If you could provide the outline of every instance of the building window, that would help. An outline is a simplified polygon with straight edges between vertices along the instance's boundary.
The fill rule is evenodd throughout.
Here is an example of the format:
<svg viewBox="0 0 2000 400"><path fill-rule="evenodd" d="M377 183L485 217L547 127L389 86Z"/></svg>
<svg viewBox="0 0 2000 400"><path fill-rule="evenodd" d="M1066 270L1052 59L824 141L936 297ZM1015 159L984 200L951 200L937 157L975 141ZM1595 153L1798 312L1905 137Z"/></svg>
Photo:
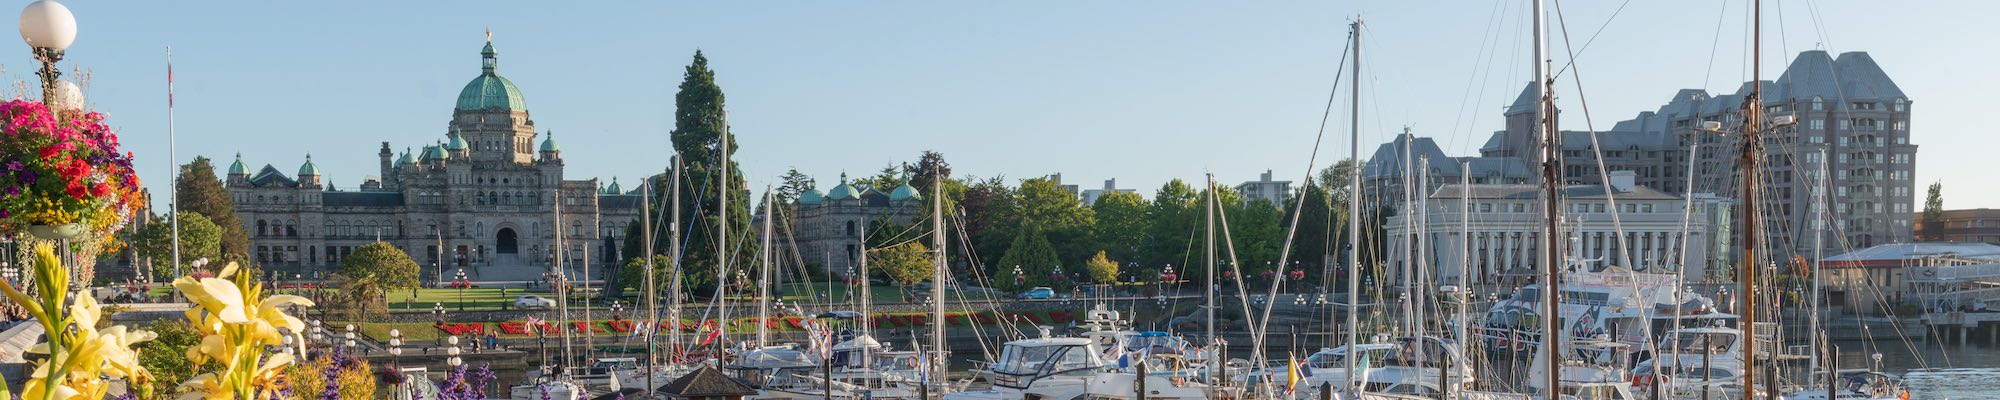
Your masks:
<svg viewBox="0 0 2000 400"><path fill-rule="evenodd" d="M1815 111L1819 111L1823 110L1823 100L1820 96L1816 96L1812 99L1811 106L1811 110Z"/></svg>
<svg viewBox="0 0 2000 400"><path fill-rule="evenodd" d="M1814 119L1809 122L1810 129L1819 130L1825 129L1825 121L1822 117L1822 119Z"/></svg>
<svg viewBox="0 0 2000 400"><path fill-rule="evenodd" d="M1894 99L1893 107L1893 111L1902 112L1906 110L1906 100L1901 98Z"/></svg>

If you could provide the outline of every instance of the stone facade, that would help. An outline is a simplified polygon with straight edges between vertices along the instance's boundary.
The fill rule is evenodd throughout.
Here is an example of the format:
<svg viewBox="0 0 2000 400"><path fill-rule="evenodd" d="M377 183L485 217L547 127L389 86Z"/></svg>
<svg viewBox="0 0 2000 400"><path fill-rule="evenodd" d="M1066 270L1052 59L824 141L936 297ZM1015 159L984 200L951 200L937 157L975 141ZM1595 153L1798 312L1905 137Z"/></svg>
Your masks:
<svg viewBox="0 0 2000 400"><path fill-rule="evenodd" d="M822 195L816 188L809 188L793 203L795 231L789 241L781 239L773 242L781 252L790 251L805 264L819 266L823 271L838 275L857 267L861 256L864 233L871 237L900 234L896 232L865 232L875 220L887 219L901 226L907 226L917 218L923 207L929 207L926 197L908 183L884 192L863 184L846 182L847 178L843 173L840 183ZM912 232L929 232L929 226L913 228Z"/></svg>
<svg viewBox="0 0 2000 400"><path fill-rule="evenodd" d="M330 271L358 247L375 241L391 242L424 266L423 279L452 279L461 268L473 279L532 279L552 265L558 225L568 249L566 259L573 275L579 265L601 266L615 263L625 225L639 218L639 195L601 189L597 179L565 180L562 155L552 137L542 139L539 151L535 148L537 130L516 88L496 73L497 56L490 41L482 53L482 74L465 87L448 123L444 139L413 154L408 147L399 155L384 141L378 153L380 178L363 182L356 191L342 191L327 184L309 155L294 177L267 164L252 174L239 155L225 179L236 209L250 237L253 260L266 266L301 274Z"/></svg>

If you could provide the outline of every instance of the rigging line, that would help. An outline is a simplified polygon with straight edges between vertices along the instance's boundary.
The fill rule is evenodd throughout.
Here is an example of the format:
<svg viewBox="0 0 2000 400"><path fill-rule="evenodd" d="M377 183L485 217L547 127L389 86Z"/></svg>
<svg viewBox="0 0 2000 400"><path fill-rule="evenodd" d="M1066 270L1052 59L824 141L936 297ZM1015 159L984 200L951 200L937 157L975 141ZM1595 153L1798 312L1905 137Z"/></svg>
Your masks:
<svg viewBox="0 0 2000 400"><path fill-rule="evenodd" d="M1631 243L1626 238L1627 234L1622 224L1622 212L1618 209L1616 198L1604 160L1603 151L1582 84L1580 67L1571 76L1577 89L1579 104L1583 114L1600 178L1600 186L1604 192L1607 208L1610 212L1614 232L1617 236L1614 241L1619 252L1621 260L1627 269L1633 266L1630 251ZM1570 55L1571 63L1570 67L1575 67L1576 52L1570 49L1570 40L1561 0L1555 0L1553 5L1557 16L1557 25L1562 35L1565 49ZM1561 149L1552 149L1548 151L1557 151ZM1561 136L1559 131L1555 136Z"/></svg>
<svg viewBox="0 0 2000 400"><path fill-rule="evenodd" d="M1353 42L1346 40L1336 72L1315 138L1303 178L1304 190L1297 196L1296 205L1292 211L1291 222L1287 224L1284 243L1279 249L1278 269L1283 270L1290 260L1291 251L1307 198L1306 192L1310 191L1315 177L1317 157L1323 141L1330 115L1339 93L1339 84L1344 73L1346 61ZM1268 323L1272 309L1276 305L1275 297L1278 285L1274 284L1271 290L1272 294L1264 308L1262 318ZM1263 342L1261 331L1256 342ZM1246 310L1246 320L1248 315Z"/></svg>
<svg viewBox="0 0 2000 400"><path fill-rule="evenodd" d="M1485 33L1474 59L1470 76L1458 110L1454 114L1456 119L1450 132L1457 133L1460 127L1470 125L1465 123L1467 103L1479 99L1483 100L1486 78L1490 78L1490 68L1486 69L1487 73L1483 75L1479 73L1482 65L1490 65L1490 59L1497 48L1497 30L1499 26L1500 17L1513 2L1495 2L1486 28L1481 31ZM1475 82L1480 83L1478 96L1471 95L1475 86ZM1465 143L1455 141L1451 144L1454 149L1461 148ZM1483 102L1475 102L1473 106L1474 113ZM1468 129L1460 139L1467 138L1472 134Z"/></svg>
<svg viewBox="0 0 2000 400"><path fill-rule="evenodd" d="M1591 35L1582 46L1570 54L1570 59L1563 67L1555 72L1552 76L1560 76L1576 64L1576 57L1580 57L1601 34L1622 12L1626 7L1630 4L1631 0L1624 0L1611 16L1606 19ZM1561 15L1559 0L1557 13L1559 20Z"/></svg>
<svg viewBox="0 0 2000 400"><path fill-rule="evenodd" d="M1707 88L1712 83L1712 79L1717 52L1719 47L1720 35L1728 8L1728 2L1724 0L1721 4L1721 8L1718 12L1717 21L1711 45L1711 49L1702 87ZM1700 109L1698 104L1697 111L1697 117Z"/></svg>

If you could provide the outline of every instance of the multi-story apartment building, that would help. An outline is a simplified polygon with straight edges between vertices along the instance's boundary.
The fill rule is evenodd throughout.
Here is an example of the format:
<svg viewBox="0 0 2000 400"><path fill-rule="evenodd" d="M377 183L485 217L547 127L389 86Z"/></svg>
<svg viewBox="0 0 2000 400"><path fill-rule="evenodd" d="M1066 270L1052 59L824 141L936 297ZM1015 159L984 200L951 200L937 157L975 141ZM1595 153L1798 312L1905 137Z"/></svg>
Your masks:
<svg viewBox="0 0 2000 400"><path fill-rule="evenodd" d="M1944 210L1942 214L1942 231L1939 237L1920 237L1921 241L1936 242L1984 243L2000 245L2000 209L1979 208L1979 209ZM1913 218L1916 222L1915 231L1921 236L1925 228L1921 211L1913 214Z"/></svg>

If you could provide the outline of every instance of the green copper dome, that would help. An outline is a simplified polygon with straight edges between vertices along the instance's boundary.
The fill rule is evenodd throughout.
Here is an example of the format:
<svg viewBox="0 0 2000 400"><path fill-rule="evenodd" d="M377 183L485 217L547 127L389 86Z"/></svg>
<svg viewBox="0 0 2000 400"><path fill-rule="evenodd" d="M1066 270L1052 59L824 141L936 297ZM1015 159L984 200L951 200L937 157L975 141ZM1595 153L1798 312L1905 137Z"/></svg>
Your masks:
<svg viewBox="0 0 2000 400"><path fill-rule="evenodd" d="M822 204L824 196L815 188L808 188L807 190L800 194L797 200L798 204L803 205L817 205Z"/></svg>
<svg viewBox="0 0 2000 400"><path fill-rule="evenodd" d="M469 144L467 142L462 136L458 130L454 129L449 136L449 141L446 147L449 150L463 150L469 148Z"/></svg>
<svg viewBox="0 0 2000 400"><path fill-rule="evenodd" d="M407 146L405 150L395 164L398 166L415 163L414 157L412 153Z"/></svg>
<svg viewBox="0 0 2000 400"><path fill-rule="evenodd" d="M298 174L300 176L315 176L319 175L319 171L315 163L311 160L311 156L307 154L305 163L300 168Z"/></svg>
<svg viewBox="0 0 2000 400"><path fill-rule="evenodd" d="M831 189L828 193L826 198L832 200L860 199L860 191L851 185L847 183L847 176L843 173L840 179L840 184Z"/></svg>
<svg viewBox="0 0 2000 400"><path fill-rule="evenodd" d="M553 140L553 132L550 131L547 138L540 144L540 151L546 153L560 152L560 148Z"/></svg>
<svg viewBox="0 0 2000 400"><path fill-rule="evenodd" d="M230 175L247 175L247 168L241 159L241 155L240 152L236 154L236 159L229 168L228 173Z"/></svg>
<svg viewBox="0 0 2000 400"><path fill-rule="evenodd" d="M621 194L624 192L618 182L616 177L614 177L607 190L607 194Z"/></svg>
<svg viewBox="0 0 2000 400"><path fill-rule="evenodd" d="M475 110L498 109L521 111L526 111L525 101L519 89L509 80L496 74L497 53L494 49L490 39L481 53L483 62L481 74L466 85L459 95L456 106L456 110Z"/></svg>
<svg viewBox="0 0 2000 400"><path fill-rule="evenodd" d="M444 150L442 146L427 146L423 158L425 160L433 160L440 161L449 159L449 154Z"/></svg>
<svg viewBox="0 0 2000 400"><path fill-rule="evenodd" d="M922 197L917 190L911 185L906 183L893 189L889 195L890 201L898 201L910 199L921 199Z"/></svg>

